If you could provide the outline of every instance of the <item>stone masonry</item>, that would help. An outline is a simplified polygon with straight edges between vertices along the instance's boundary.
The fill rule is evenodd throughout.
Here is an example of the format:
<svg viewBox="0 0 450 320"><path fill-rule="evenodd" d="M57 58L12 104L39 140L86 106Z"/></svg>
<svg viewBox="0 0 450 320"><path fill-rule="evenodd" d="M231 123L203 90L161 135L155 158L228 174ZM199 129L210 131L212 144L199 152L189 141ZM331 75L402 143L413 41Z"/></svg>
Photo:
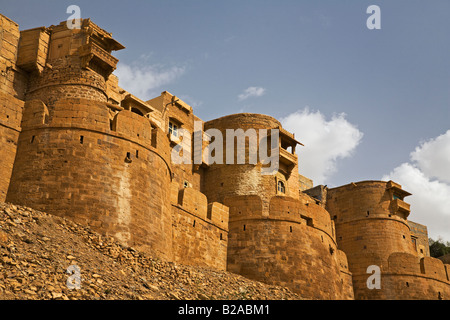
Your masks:
<svg viewBox="0 0 450 320"><path fill-rule="evenodd" d="M118 61L111 53L125 47L89 19L82 19L80 29L69 29L65 23L21 31L16 23L0 15L0 170L0 201L27 207L71 220L162 260L235 273L267 284L287 287L306 299L446 299L450 298L449 265L430 257L426 227L408 220L410 209L403 197L410 195L394 182L365 181L331 189L324 186L313 186L313 181L299 174L298 157L295 151L300 142L275 119L267 115L243 113L230 115L204 122L195 115L191 106L167 91L146 102L119 87L114 71ZM260 157L252 164L247 156L244 164L211 163L203 159L177 164L172 161L174 147L184 146L183 157L194 160L214 143L204 138L212 129L225 135L230 130L256 131L259 142L261 129L279 133L277 172L262 176L263 162ZM369 289L367 268L372 265L380 267L381 289ZM232 149L236 161L237 146L230 150L225 139L219 145L224 147L224 160ZM243 144L245 151L264 151L252 145L249 137ZM190 146L188 142L200 136L200 146Z"/></svg>

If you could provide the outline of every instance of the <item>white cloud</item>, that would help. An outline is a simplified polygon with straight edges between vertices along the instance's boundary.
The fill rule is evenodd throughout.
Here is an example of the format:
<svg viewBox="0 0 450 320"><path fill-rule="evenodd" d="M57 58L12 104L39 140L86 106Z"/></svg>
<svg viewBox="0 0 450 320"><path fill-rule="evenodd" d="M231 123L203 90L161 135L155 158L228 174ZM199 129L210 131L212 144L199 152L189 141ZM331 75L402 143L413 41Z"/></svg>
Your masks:
<svg viewBox="0 0 450 320"><path fill-rule="evenodd" d="M116 71L114 73L119 79L119 86L141 99L146 100L151 98L155 95L159 95L159 92L154 92L152 91L172 82L184 74L186 68L174 66L168 67L160 65L151 65L145 64L145 59L140 59L141 63L137 63L130 65L123 63L118 63Z"/></svg>
<svg viewBox="0 0 450 320"><path fill-rule="evenodd" d="M243 93L238 96L238 99L241 101L246 99L250 97L257 97L261 96L265 94L266 89L261 87L250 87L246 89L245 89Z"/></svg>
<svg viewBox="0 0 450 320"><path fill-rule="evenodd" d="M436 240L440 235L445 241L450 241L450 142L450 131L436 138L420 144L410 156L411 160L409 163L403 163L388 174L383 177L382 180L392 180L401 184L404 189L413 194L405 199L411 206L411 214L409 218L413 221L424 224L428 227L429 236Z"/></svg>
<svg viewBox="0 0 450 320"><path fill-rule="evenodd" d="M325 184L327 179L336 171L336 167L338 160L350 157L355 149L361 141L363 134L357 127L346 120L344 112L334 116L328 121L320 111L310 111L307 107L304 110L295 112L280 120L282 124L283 128L295 134L296 139L303 143L306 146L297 148L299 156L299 170L301 174L313 180L315 184Z"/></svg>
<svg viewBox="0 0 450 320"><path fill-rule="evenodd" d="M436 138L423 143L411 154L411 159L416 162L419 168L430 178L438 178L446 182L450 183L450 129L445 134L441 135Z"/></svg>

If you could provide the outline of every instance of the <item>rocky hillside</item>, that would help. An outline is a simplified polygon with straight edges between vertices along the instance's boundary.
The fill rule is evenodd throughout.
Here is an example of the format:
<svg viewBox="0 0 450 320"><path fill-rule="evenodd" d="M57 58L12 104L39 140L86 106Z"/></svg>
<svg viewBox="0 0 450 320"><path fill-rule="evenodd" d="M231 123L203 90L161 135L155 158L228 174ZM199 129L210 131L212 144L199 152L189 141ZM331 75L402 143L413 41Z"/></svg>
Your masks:
<svg viewBox="0 0 450 320"><path fill-rule="evenodd" d="M0 202L0 300L21 299L45 300L50 299L113 300L168 300L175 299L192 300L199 299L206 300L241 299L264 300L301 299L299 296L284 288L259 283L231 273L216 271L204 268L186 266L158 260L130 247L124 247L110 237L102 236L94 232L89 228L65 219L27 208ZM80 282L74 281L78 277Z"/></svg>

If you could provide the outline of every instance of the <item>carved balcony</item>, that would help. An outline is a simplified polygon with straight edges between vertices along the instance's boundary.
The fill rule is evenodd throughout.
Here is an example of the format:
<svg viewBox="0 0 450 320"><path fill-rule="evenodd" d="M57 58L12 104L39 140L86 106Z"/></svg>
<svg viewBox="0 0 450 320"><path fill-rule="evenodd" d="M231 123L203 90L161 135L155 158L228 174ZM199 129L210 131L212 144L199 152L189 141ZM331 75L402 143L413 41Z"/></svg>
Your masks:
<svg viewBox="0 0 450 320"><path fill-rule="evenodd" d="M297 164L298 160L298 158L296 154L291 153L285 149L280 147L279 150L280 167L280 171L286 175L287 176L289 176L292 171Z"/></svg>
<svg viewBox="0 0 450 320"><path fill-rule="evenodd" d="M409 216L410 212L410 204L407 203L402 200L397 198L398 199L393 200L392 205L395 212L401 214L405 219Z"/></svg>
<svg viewBox="0 0 450 320"><path fill-rule="evenodd" d="M79 54L81 58L82 62L82 67L86 68L90 68L97 72L98 72L105 76L105 78L109 76L116 68L117 62L118 64L118 59L114 57L98 45L92 42L84 45L79 48Z"/></svg>

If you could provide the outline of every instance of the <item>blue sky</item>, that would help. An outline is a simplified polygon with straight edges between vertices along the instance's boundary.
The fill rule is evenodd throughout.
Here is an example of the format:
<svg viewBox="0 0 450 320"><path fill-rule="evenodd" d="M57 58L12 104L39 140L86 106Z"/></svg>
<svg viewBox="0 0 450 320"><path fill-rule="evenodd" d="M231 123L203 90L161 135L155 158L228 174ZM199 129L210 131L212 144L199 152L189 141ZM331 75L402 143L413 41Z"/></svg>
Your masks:
<svg viewBox="0 0 450 320"><path fill-rule="evenodd" d="M407 199L413 206L412 220L429 225L429 231L435 237L441 235L450 242L450 209L447 205L450 198L450 134L445 135L450 128L450 47L449 0L422 1L410 0L385 1L371 0L312 1L214 0L116 1L0 1L0 12L17 22L24 29L56 24L67 19L66 7L73 4L80 6L82 18L90 18L112 35L127 48L114 54L120 61L116 74L122 75L120 85L145 101L166 90L180 97L193 106L196 114L205 121L232 113L245 112L264 113L282 120L306 147L298 150L300 161L300 172L320 183L336 186L356 181L394 178L415 195ZM366 27L367 7L377 4L381 10L381 30L370 30ZM439 155L429 150L443 150ZM430 172L429 163L435 164Z"/></svg>

